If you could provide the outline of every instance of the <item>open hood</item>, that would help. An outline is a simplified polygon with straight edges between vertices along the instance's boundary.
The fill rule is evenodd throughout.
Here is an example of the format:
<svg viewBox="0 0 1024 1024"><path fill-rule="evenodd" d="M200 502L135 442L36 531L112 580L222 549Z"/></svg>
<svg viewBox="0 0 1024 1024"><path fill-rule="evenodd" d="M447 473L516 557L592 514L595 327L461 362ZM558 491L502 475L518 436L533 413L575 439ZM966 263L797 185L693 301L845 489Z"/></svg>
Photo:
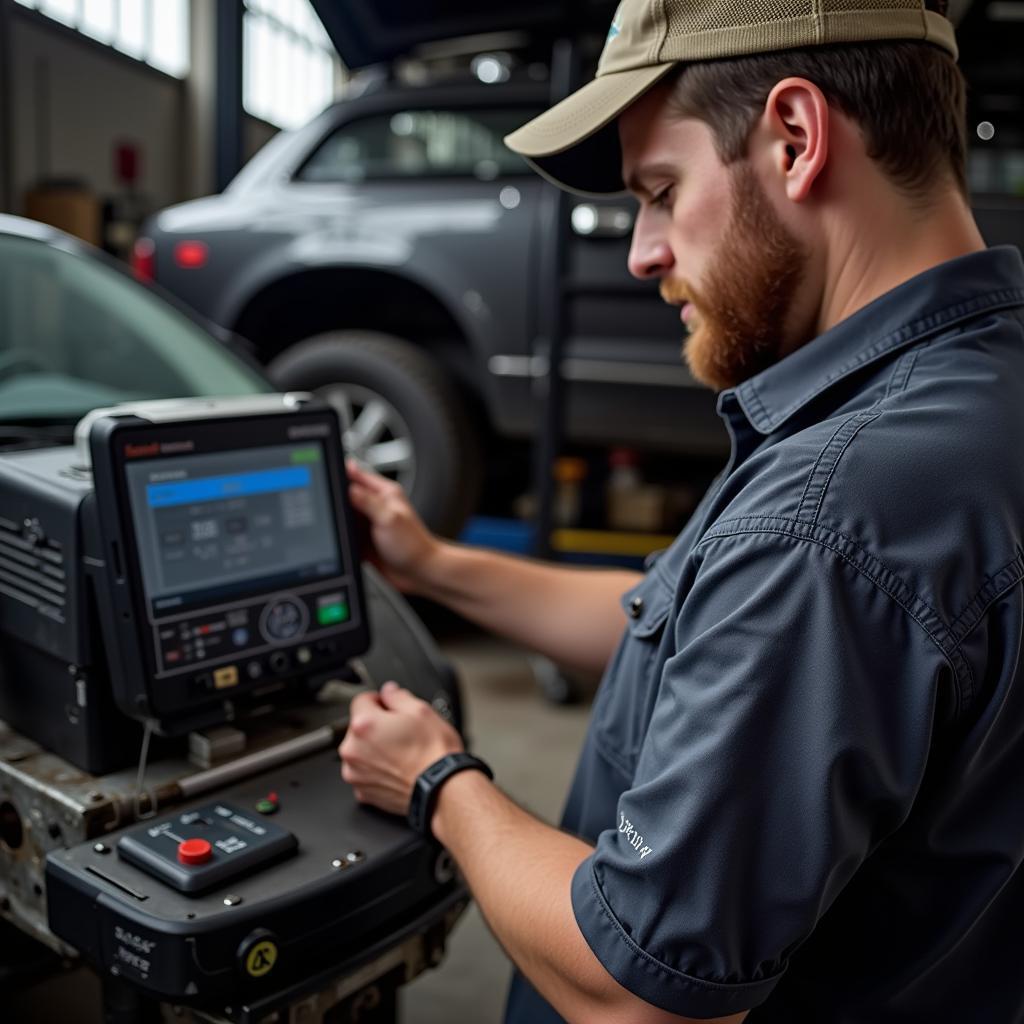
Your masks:
<svg viewBox="0 0 1024 1024"><path fill-rule="evenodd" d="M500 0L310 0L345 65L355 70L404 56L423 44L481 34L522 31L539 43L559 36L598 32L602 38L613 17L618 0L518 0L514 3L505 3ZM949 15L956 24L962 22L971 8L982 6L970 0L950 0Z"/></svg>
<svg viewBox="0 0 1024 1024"><path fill-rule="evenodd" d="M617 0L519 0L514 4L468 0L310 0L345 65L354 70L395 59L424 44L461 37L500 32L524 31L534 39L552 39L559 35L605 30L614 15Z"/></svg>

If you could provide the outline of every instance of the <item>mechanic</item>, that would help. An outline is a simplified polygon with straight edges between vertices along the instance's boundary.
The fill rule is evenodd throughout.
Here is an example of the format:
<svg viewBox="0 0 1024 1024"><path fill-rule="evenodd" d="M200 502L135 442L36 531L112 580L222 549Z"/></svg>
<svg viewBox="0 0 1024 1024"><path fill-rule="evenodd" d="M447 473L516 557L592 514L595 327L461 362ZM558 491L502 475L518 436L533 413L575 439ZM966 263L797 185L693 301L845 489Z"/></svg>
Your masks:
<svg viewBox="0 0 1024 1024"><path fill-rule="evenodd" d="M636 277L655 278L690 330L684 353L695 376L715 389L732 439L731 461L685 529L644 577L543 565L446 543L427 533L397 485L352 466L352 501L369 518L377 557L393 582L568 665L606 670L560 831L541 823L502 794L486 773L440 759L463 749L459 737L430 708L393 682L354 701L341 772L360 800L399 814L416 808L459 864L489 924L518 969L507 1011L509 1021L651 1022L687 1019L827 1024L1024 1021L1020 974L1024 912L1024 472L1024 266L1016 248L985 248L966 201L963 85L952 27L938 4L909 0L818 0L814 2L627 0L619 8L594 81L508 138L552 181L585 193L610 193L626 184L641 202L628 263Z"/></svg>

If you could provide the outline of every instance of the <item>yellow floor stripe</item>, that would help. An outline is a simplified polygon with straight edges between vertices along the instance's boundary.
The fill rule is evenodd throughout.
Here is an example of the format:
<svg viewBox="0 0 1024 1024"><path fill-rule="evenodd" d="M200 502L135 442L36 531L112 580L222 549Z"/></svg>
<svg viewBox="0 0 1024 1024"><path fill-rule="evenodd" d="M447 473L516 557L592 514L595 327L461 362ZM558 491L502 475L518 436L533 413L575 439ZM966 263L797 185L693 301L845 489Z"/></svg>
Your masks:
<svg viewBox="0 0 1024 1024"><path fill-rule="evenodd" d="M586 530L559 529L554 531L551 538L553 550L574 553L582 552L600 554L633 556L642 557L653 551L668 547L676 539L672 535Z"/></svg>

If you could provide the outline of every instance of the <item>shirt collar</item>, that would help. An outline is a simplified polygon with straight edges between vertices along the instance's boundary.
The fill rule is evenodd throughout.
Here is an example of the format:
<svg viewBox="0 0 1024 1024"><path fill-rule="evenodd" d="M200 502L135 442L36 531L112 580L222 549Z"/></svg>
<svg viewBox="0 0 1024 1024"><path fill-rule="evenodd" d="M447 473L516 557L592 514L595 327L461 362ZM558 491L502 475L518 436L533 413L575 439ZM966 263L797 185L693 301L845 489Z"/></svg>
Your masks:
<svg viewBox="0 0 1024 1024"><path fill-rule="evenodd" d="M1000 246L962 256L930 269L891 290L774 365L720 396L719 411L732 404L726 397L733 393L747 420L762 436L771 434L815 398L852 373L908 345L986 311L1024 305L1024 261L1019 250L1012 246Z"/></svg>

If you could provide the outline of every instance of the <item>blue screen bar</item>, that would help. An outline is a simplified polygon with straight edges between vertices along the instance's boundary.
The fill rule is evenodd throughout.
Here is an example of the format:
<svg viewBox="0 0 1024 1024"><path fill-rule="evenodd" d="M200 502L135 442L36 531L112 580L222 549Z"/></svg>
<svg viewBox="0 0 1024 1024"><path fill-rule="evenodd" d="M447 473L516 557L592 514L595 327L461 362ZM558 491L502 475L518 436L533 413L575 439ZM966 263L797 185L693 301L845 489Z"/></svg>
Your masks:
<svg viewBox="0 0 1024 1024"><path fill-rule="evenodd" d="M151 508L163 508L187 504L270 493L311 486L311 473L307 466L292 467L169 483L149 484L146 490L148 503Z"/></svg>

